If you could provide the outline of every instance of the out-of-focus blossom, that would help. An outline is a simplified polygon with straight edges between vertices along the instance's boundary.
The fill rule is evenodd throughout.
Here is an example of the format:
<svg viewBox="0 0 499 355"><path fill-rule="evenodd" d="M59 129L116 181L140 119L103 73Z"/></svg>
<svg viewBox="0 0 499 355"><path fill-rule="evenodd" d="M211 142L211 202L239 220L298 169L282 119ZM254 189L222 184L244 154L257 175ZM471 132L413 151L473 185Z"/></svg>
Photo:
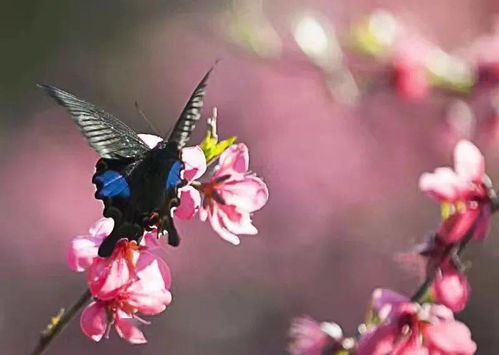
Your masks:
<svg viewBox="0 0 499 355"><path fill-rule="evenodd" d="M476 69L478 77L478 81L481 83L490 84L497 84L499 81L499 18L496 18L491 32L476 39L470 48L468 54Z"/></svg>
<svg viewBox="0 0 499 355"><path fill-rule="evenodd" d="M114 325L119 336L133 344L139 344L148 342L141 330L137 327L137 323L148 323L137 316L137 313L152 315L160 313L170 304L172 297L169 291L171 280L169 268L163 260L147 252L142 252L138 257L135 267L136 273L136 278L118 291L113 297L105 300L96 297L94 301L86 307L81 316L80 323L83 332L94 341L100 341L103 336L108 336L110 327Z"/></svg>
<svg viewBox="0 0 499 355"><path fill-rule="evenodd" d="M460 241L470 228L474 227L474 240L482 240L488 231L491 212L490 185L489 179L485 174L484 158L478 148L468 141L462 140L456 146L454 152L454 170L447 167L437 168L434 173L424 173L421 177L419 183L420 189L442 204L444 219L438 233L439 238L448 243L455 243Z"/></svg>
<svg viewBox="0 0 499 355"><path fill-rule="evenodd" d="M376 290L373 296L373 308L380 320L379 324L374 326L362 335L357 346L357 355L383 355L388 354L401 355L424 354L456 354L463 355L474 354L476 350L476 345L472 339L469 329L462 323L455 320L451 310L442 305L428 304L421 305L410 302L407 298L392 291L384 290Z"/></svg>
<svg viewBox="0 0 499 355"><path fill-rule="evenodd" d="M288 351L293 355L322 355L328 351L330 352L342 349L342 345L343 335L341 327L335 323L325 322L319 323L309 317L301 317L293 320L290 328L289 335L291 338L291 343L289 344Z"/></svg>
<svg viewBox="0 0 499 355"><path fill-rule="evenodd" d="M430 45L425 41L415 38L406 38L394 47L391 61L394 72L394 83L397 94L403 98L411 100L416 100L424 98L430 92L430 80L428 70L426 66Z"/></svg>
<svg viewBox="0 0 499 355"><path fill-rule="evenodd" d="M246 145L242 144L230 146L220 157L219 162L211 179L200 187L204 197L203 204L200 210L200 216L202 220L208 219L213 229L224 239L236 245L240 242L237 234L256 234L257 230L251 222L251 213L263 207L268 199L268 192L266 184L259 178L249 172L249 154Z"/></svg>
<svg viewBox="0 0 499 355"><path fill-rule="evenodd" d="M461 312L466 306L471 288L470 287L466 275L460 271L450 262L445 262L439 269L431 287L431 291L432 297L435 302L446 306L454 312Z"/></svg>

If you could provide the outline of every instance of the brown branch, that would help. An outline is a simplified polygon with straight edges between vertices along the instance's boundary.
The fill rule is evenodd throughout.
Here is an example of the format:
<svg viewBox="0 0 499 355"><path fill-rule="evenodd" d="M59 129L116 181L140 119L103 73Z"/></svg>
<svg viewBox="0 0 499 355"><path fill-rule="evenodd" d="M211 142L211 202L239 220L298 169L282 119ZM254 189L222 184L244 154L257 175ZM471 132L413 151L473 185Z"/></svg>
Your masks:
<svg viewBox="0 0 499 355"><path fill-rule="evenodd" d="M36 348L32 351L31 355L39 355L43 353L48 347L55 337L62 332L65 327L75 316L79 311L92 297L90 291L86 290L75 303L71 306L67 312L61 310L60 314L53 318L46 329L42 332Z"/></svg>

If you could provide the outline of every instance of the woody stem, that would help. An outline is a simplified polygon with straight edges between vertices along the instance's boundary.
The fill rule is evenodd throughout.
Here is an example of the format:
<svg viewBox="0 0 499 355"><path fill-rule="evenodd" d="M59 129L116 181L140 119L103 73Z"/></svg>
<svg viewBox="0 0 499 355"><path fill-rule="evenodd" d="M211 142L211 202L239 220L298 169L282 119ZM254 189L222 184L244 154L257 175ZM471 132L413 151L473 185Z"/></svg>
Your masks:
<svg viewBox="0 0 499 355"><path fill-rule="evenodd" d="M73 319L83 306L90 300L92 296L89 290L86 290L80 297L68 310L61 315L59 319L52 320L48 327L43 331L42 331L38 342L36 347L31 353L31 355L39 355L43 353L48 347L57 335L61 333L69 322Z"/></svg>

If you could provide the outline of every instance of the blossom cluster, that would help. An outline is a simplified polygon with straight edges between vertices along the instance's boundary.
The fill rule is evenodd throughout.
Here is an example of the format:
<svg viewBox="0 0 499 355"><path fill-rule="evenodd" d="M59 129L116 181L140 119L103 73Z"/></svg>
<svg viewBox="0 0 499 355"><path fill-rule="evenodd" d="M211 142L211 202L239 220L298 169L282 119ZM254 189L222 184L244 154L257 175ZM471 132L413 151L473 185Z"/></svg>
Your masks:
<svg viewBox="0 0 499 355"><path fill-rule="evenodd" d="M387 289L376 289L373 293L365 320L358 328L359 334L355 337L344 337L341 329L336 323L319 323L307 317L295 319L290 330L291 342L288 350L295 355L345 354L372 355L395 354L403 355L416 354L455 354L466 355L475 353L477 347L467 326L454 318L454 314L465 309L471 289L459 254L470 241L482 242L489 231L490 218L496 204L496 195L485 172L484 156L470 141L461 140L454 149L454 169L447 167L438 168L432 173L424 173L420 178L419 185L421 190L441 204L442 216L441 223L426 241L415 248L415 252L424 258L426 263L426 279L411 298Z"/></svg>
<svg viewBox="0 0 499 355"><path fill-rule="evenodd" d="M164 311L172 301L170 269L166 263L157 253L161 248L160 241L155 230L144 233L140 243L123 239L118 242L109 258L98 257L98 248L102 242L113 230L114 221L109 218L102 218L90 229L89 234L75 237L69 249L67 260L70 268L78 272L86 271L88 288L93 300L82 312L80 322L83 333L93 340L98 341L107 336L113 326L120 337L134 344L141 344L147 341L143 333L137 325L150 323L140 317L144 315L156 315ZM243 143L233 144L235 139L230 139L219 143L216 138L215 123L213 117L208 135L201 145L184 148L181 153L185 168L183 172L184 185L179 190L180 203L173 212L174 218L191 219L198 213L202 221L208 220L215 231L224 239L234 244L239 244L239 234L257 234L257 230L252 223L251 214L262 207L268 201L268 189L264 182L249 171L249 157L248 148ZM151 135L140 135L141 139L152 148L162 139ZM219 162L212 168L207 178L206 173L212 163Z"/></svg>

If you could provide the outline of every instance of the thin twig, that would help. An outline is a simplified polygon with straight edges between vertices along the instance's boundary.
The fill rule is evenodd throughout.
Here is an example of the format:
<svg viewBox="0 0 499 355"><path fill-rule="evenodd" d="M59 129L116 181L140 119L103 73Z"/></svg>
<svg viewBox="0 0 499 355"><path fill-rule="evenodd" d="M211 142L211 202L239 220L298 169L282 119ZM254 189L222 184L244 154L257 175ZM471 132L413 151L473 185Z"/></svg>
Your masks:
<svg viewBox="0 0 499 355"><path fill-rule="evenodd" d="M40 355L47 349L49 345L56 336L62 332L65 327L75 316L79 311L92 297L90 291L86 290L76 302L70 307L68 311L63 313L60 317L53 319L49 325L46 330L42 331L39 341L36 347L32 352L31 355Z"/></svg>

